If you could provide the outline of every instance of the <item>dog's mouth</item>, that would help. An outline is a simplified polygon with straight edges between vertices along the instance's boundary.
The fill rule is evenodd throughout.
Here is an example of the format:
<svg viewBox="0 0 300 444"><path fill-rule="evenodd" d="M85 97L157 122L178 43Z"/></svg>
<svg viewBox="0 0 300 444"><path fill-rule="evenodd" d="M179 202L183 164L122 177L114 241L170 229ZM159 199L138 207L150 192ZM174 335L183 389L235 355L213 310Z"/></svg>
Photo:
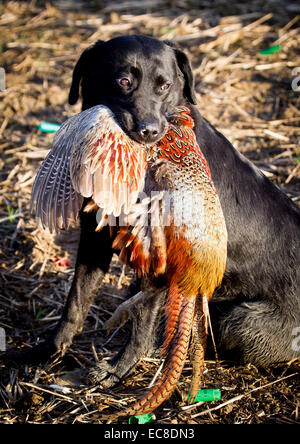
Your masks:
<svg viewBox="0 0 300 444"><path fill-rule="evenodd" d="M161 123L157 124L155 123L144 121L140 122L129 127L123 121L119 121L120 126L130 139L141 144L148 145L152 145L160 141L164 137L167 132L169 124L165 118Z"/></svg>
<svg viewBox="0 0 300 444"><path fill-rule="evenodd" d="M169 112L164 113L159 117L154 117L149 113L146 118L142 118L126 110L112 109L113 112L118 123L127 136L134 141L146 145L152 145L160 141L166 134L168 130L171 113Z"/></svg>
<svg viewBox="0 0 300 444"><path fill-rule="evenodd" d="M134 130L129 130L127 133L130 138L139 143L146 145L152 145L160 141L165 135L168 129L168 121L164 121L158 129L151 129L155 127L144 125L137 126Z"/></svg>

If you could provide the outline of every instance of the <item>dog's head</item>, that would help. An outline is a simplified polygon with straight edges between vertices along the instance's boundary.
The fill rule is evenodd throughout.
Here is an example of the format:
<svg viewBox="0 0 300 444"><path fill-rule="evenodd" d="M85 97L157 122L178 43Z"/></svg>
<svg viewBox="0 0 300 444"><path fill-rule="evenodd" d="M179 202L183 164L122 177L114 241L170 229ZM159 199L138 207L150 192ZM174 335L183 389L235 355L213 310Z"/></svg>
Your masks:
<svg viewBox="0 0 300 444"><path fill-rule="evenodd" d="M75 67L69 97L69 103L74 104L78 99L81 84L82 108L86 109L96 105L103 104L112 110L124 131L133 139L139 142L152 143L162 138L166 132L168 124L167 120L168 114L172 112L174 107L181 104L196 103L192 70L187 56L170 42L164 42L150 37L139 35L117 37L107 42L100 41L85 50L79 59Z"/></svg>

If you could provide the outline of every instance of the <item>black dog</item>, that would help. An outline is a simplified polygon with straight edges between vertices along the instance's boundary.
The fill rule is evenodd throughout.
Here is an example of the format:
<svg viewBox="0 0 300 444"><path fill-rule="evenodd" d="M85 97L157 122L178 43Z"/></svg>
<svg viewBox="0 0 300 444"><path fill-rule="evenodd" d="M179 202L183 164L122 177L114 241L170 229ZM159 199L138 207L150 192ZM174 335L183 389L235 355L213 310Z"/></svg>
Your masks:
<svg viewBox="0 0 300 444"><path fill-rule="evenodd" d="M198 142L209 163L213 179L221 200L229 235L227 268L222 285L215 293L211 307L211 312L218 348L243 361L265 366L271 363L289 360L300 355L295 344L296 327L300 327L300 281L299 266L300 212L297 206L262 174L256 167L234 149L232 145L203 118L195 106L196 102L191 66L185 54L169 42L162 42L146 36L126 36L113 39L108 42L98 42L82 54L74 70L69 99L70 104L74 104L79 97L80 83L84 110L100 103L108 106L114 113L125 132L136 141L152 142L159 140L167 130L167 114L177 105L187 105L191 110ZM75 334L81 331L90 306L110 263L113 252L107 226L100 233L95 232L96 222L94 214L81 213L81 236L74 279L62 317L51 337L32 351L40 359L54 352L63 352L71 343ZM133 333L129 342L114 360L93 370L92 377L98 381L107 377L109 384L124 376L137 362L141 356L151 352L154 346L163 295L150 305L145 304L133 324Z"/></svg>

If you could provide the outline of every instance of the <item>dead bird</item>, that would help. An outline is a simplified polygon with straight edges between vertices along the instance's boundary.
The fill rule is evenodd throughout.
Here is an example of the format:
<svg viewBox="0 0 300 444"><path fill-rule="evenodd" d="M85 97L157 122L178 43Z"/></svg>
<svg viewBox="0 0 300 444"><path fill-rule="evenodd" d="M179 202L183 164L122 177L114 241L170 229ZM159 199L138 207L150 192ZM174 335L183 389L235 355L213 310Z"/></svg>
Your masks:
<svg viewBox="0 0 300 444"><path fill-rule="evenodd" d="M89 212L97 209L99 221L97 229L101 229L104 225L115 226L117 231L112 245L119 251L121 259L132 266L144 279L144 297L150 297L159 279L168 290L165 307L166 323L162 350L166 358L159 381L140 401L116 415L130 415L152 412L171 395L180 377L188 351L191 337L191 359L193 366L190 401L194 400L202 377L207 329L208 301L217 286L221 283L225 269L227 249L227 234L225 222L219 199L211 178L210 170L198 144L193 129L193 121L186 107L177 108L169 118L169 127L165 136L154 144L140 144L130 139L117 124L111 111L100 105L82 112L65 122L56 135L52 149L38 172L33 188L31 208L36 204L36 216L48 229L68 228L70 221L77 215L85 197L91 197L91 201L83 210ZM123 309L128 310L129 304Z"/></svg>

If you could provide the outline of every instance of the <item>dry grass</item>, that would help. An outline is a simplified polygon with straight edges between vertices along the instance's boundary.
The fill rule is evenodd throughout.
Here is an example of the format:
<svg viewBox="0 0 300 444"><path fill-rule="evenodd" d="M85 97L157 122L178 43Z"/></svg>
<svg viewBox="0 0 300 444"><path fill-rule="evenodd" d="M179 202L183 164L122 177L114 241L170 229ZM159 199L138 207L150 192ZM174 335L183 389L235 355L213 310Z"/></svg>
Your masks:
<svg viewBox="0 0 300 444"><path fill-rule="evenodd" d="M155 0L115 2L79 2L65 1L47 2L2 2L0 21L0 65L6 69L6 90L0 93L0 178L1 184L0 207L0 277L0 327L5 328L9 347L16 346L22 348L33 346L58 319L72 278L78 230L54 237L36 227L36 223L29 213L29 200L35 173L54 136L40 133L36 127L41 121L60 122L80 110L79 104L72 108L66 105L74 62L85 47L99 39L105 40L125 33L143 33L157 37L177 40L191 57L195 71L199 106L204 115L296 202L300 201L299 161L300 111L300 94L291 89L292 69L300 65L299 7L295 2L267 1L238 2L177 0L159 2ZM84 333L77 337L66 357L46 366L9 369L0 366L0 423L44 423L101 422L101 410L120 408L133 400L151 380L158 367L157 360L143 360L130 378L117 388L108 391L88 386L80 378L64 393L51 385L66 386L70 379L100 359L107 359L115 353L123 339L126 328L118 331L111 339L106 337L102 325L123 299L130 277L129 269L121 275L122 267L115 259L88 317ZM252 366L234 366L227 362L216 363L208 361L207 366L207 386L222 388L222 401L183 410L178 392L158 410L157 421L163 423L294 423L298 421L299 390L299 361L265 370L259 370ZM280 42L281 51L267 57L260 54L261 49ZM188 362L181 378L182 389L188 383L191 372ZM58 257L67 257L72 262L68 268L52 262Z"/></svg>

